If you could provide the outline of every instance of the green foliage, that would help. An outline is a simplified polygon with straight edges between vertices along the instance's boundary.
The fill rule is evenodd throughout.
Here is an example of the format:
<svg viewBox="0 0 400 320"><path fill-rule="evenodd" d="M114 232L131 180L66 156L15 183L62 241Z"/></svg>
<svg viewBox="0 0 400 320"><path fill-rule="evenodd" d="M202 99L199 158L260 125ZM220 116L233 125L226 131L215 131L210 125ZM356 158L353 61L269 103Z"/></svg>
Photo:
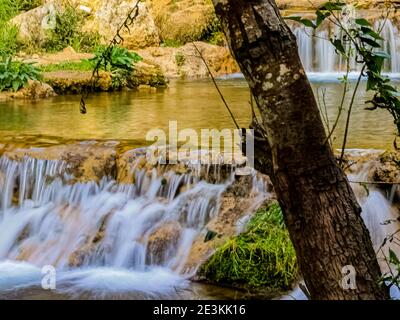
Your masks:
<svg viewBox="0 0 400 320"><path fill-rule="evenodd" d="M7 22L12 18L18 14L18 7L15 2L14 0L0 0L0 21L3 22Z"/></svg>
<svg viewBox="0 0 400 320"><path fill-rule="evenodd" d="M181 53L179 52L175 54L175 61L178 67L180 67L184 65L186 59L184 55Z"/></svg>
<svg viewBox="0 0 400 320"><path fill-rule="evenodd" d="M129 77L134 68L134 64L144 59L135 52L131 52L125 48L117 46L105 47L106 46L101 46L96 49L95 53L95 57L89 60L92 63L95 70L103 70L111 72L112 84L114 89L123 88L128 82Z"/></svg>
<svg viewBox="0 0 400 320"><path fill-rule="evenodd" d="M183 42L179 41L181 40L165 39L161 44L162 47L171 47L175 48L179 47L183 45Z"/></svg>
<svg viewBox="0 0 400 320"><path fill-rule="evenodd" d="M15 54L17 50L18 45L17 44L17 37L19 32L18 27L15 26L9 23L4 23L0 22L0 57L9 56L11 56Z"/></svg>
<svg viewBox="0 0 400 320"><path fill-rule="evenodd" d="M55 28L49 31L48 38L43 45L45 50L51 52L59 51L69 46L73 47L76 51L91 51L100 43L100 37L98 33L86 32L81 31L84 20L84 15L76 10L73 6L69 5L62 12L58 12L56 16L56 23Z"/></svg>
<svg viewBox="0 0 400 320"><path fill-rule="evenodd" d="M248 224L246 231L229 240L223 245L217 249L215 253L201 268L200 273L213 282L248 288L267 288L273 290L287 290L296 279L298 274L298 270L294 248L291 242L283 221L283 216L279 204L273 203L267 208L258 211Z"/></svg>
<svg viewBox="0 0 400 320"><path fill-rule="evenodd" d="M44 65L40 66L39 69L41 72L64 71L92 71L93 69L93 62L92 62L88 60L82 60L78 62L64 62L56 64L52 64Z"/></svg>
<svg viewBox="0 0 400 320"><path fill-rule="evenodd" d="M0 63L0 91L9 90L17 91L28 83L28 80L38 80L41 78L39 70L31 63L26 63L19 61L13 61L11 57L3 58L3 59Z"/></svg>
<svg viewBox="0 0 400 320"><path fill-rule="evenodd" d="M204 31L202 35L200 40L216 45L224 46L225 42L225 37L222 31L222 27L220 22L218 18L214 16L214 18L208 26Z"/></svg>
<svg viewBox="0 0 400 320"><path fill-rule="evenodd" d="M42 0L14 0L19 11L27 11L35 8L41 5L42 5Z"/></svg>
<svg viewBox="0 0 400 320"><path fill-rule="evenodd" d="M366 102L372 105L365 109L372 110L379 108L388 110L393 117L399 134L400 134L400 105L399 94L396 88L390 85L390 79L382 75L382 70L385 59L390 59L389 55L378 50L382 46L381 42L383 39L380 35L380 30L376 32L367 20L362 18L356 19L349 26L342 24L339 11L346 7L346 3L339 1L331 1L322 5L317 9L316 14L317 18L315 22L308 19L304 19L298 16L286 18L298 22L308 27L316 29L327 19L340 27L341 36L334 36L330 40L337 53L348 61L352 55L356 60L356 62L362 65L362 75L367 77L367 91L371 91L375 94L372 99Z"/></svg>
<svg viewBox="0 0 400 320"><path fill-rule="evenodd" d="M10 23L9 24L9 20L18 14L18 8L13 0L0 0L0 58L6 56L15 54L17 48L17 44L18 28Z"/></svg>
<svg viewBox="0 0 400 320"><path fill-rule="evenodd" d="M143 60L143 58L135 52L131 52L125 48L117 46L108 47L100 46L96 49L94 58L90 59L95 65L99 64L104 70L111 71L115 69L133 70L134 64Z"/></svg>

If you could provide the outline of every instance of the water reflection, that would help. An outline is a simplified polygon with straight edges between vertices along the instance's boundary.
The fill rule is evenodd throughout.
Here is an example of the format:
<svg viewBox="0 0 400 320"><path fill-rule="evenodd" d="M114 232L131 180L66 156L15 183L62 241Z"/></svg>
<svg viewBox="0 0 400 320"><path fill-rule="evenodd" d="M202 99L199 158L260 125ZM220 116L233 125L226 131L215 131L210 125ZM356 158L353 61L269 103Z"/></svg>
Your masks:
<svg viewBox="0 0 400 320"><path fill-rule="evenodd" d="M203 128L234 129L234 125L213 86L210 81L185 82L171 82L169 88L155 93L130 91L111 94L104 93L93 95L88 101L88 114L82 116L79 112L79 96L63 96L37 101L22 101L0 102L0 136L19 137L28 135L56 137L64 139L95 139L132 140L135 145L146 145L145 137L148 130L156 128L167 130L169 121L178 120L178 129L191 128L198 130ZM351 124L348 148L386 148L392 146L395 130L391 116L383 110L369 111L364 110L366 97L363 87L357 97ZM243 79L220 80L221 88L240 126L247 127L251 117L248 86ZM326 88L326 99L329 117L332 123L336 114L342 90L340 83L313 83L315 91L321 93L323 88ZM344 116L336 134L335 146L340 147L344 124Z"/></svg>

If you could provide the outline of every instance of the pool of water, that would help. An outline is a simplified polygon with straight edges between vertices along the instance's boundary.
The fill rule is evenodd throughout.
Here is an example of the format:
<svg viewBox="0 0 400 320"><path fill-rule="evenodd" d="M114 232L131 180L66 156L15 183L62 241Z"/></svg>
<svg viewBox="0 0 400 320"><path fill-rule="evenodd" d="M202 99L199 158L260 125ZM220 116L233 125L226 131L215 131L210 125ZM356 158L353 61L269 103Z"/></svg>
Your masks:
<svg viewBox="0 0 400 320"><path fill-rule="evenodd" d="M103 93L92 95L88 100L88 112L85 116L79 113L79 104L80 96L61 96L48 99L32 101L28 100L17 100L0 103L0 139L12 141L20 140L25 141L39 139L51 141L56 140L117 140L128 141L135 146L142 146L150 144L146 140L146 135L149 130L159 128L167 130L170 121L177 121L178 129L192 128L196 130L234 128L233 123L211 81L173 81L167 89L155 92L129 91L114 93ZM395 129L391 116L384 110L366 111L364 102L368 97L365 92L365 84L363 84L356 99L352 117L347 148L391 148L395 135ZM247 127L251 117L251 110L249 104L249 89L244 79L236 78L232 79L219 80L220 87L240 126ZM342 85L332 80L325 82L317 78L313 83L314 91L322 98L324 91L329 119L333 122L340 102ZM335 147L340 147L345 120L344 113L335 135Z"/></svg>

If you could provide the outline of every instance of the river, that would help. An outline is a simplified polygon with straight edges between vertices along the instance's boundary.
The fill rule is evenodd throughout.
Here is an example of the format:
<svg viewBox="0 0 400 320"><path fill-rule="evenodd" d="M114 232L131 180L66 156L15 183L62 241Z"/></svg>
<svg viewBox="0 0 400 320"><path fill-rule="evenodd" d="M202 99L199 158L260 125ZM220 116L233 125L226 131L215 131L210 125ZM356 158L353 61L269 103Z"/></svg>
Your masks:
<svg viewBox="0 0 400 320"><path fill-rule="evenodd" d="M36 141L44 143L51 143L63 140L110 140L127 141L130 145L138 147L148 145L146 135L149 130L159 128L167 131L169 121L176 120L179 129L191 128L196 130L234 128L233 123L210 79L200 81L172 81L167 89L155 92L139 91L126 91L114 93L101 93L92 95L88 100L88 112L85 116L79 113L79 104L80 96L60 96L43 100L16 100L9 102L0 102L0 140L15 141ZM352 115L347 148L391 148L395 135L395 129L391 116L384 110L366 111L364 102L369 97L365 92L365 83L363 83L357 95ZM217 81L240 126L247 127L251 118L251 109L249 103L249 90L246 81L240 77ZM312 74L311 78L314 91L322 99L324 90L329 119L332 125L336 116L342 93L342 85L337 79L340 75ZM345 121L345 109L335 135L334 146L340 148Z"/></svg>

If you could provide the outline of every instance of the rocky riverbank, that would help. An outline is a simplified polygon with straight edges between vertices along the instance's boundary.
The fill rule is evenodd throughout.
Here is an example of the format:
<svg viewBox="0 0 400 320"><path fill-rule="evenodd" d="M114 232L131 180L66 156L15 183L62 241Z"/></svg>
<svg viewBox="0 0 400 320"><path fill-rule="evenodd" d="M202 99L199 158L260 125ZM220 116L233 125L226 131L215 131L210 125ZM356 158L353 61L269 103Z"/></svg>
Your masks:
<svg viewBox="0 0 400 320"><path fill-rule="evenodd" d="M282 215L274 203L273 189L268 177L255 173L248 175L234 174L236 167L228 166L200 166L191 164L190 158L175 165L162 165L147 161L145 157L146 149L132 149L115 141L101 142L87 141L85 142L56 145L48 147L16 146L13 142L0 144L0 158L3 162L2 166L10 161L18 163L26 163L27 167L38 168L39 164L46 168L48 184L59 178L68 185L83 186L88 183L104 184L105 179L110 179L119 185L122 190L139 190L149 187L146 178L156 183L158 178L161 190L173 190L174 194L162 192L156 199L162 203L167 203L172 199L184 195L185 202L196 195L189 192L201 181L208 182L210 187L227 183L221 192L218 202L212 204L210 208L217 209L216 214L206 217L200 216L195 219L205 219L203 228L193 240L184 263L179 268L180 272L193 275L193 280L248 290L264 297L276 296L288 289L298 280L297 268L293 259L288 253L292 248L287 234L283 227ZM396 183L399 173L398 160L400 156L398 152L385 152L377 150L350 150L346 155L347 171L363 210L363 217L373 236L374 245L377 246L386 234L388 226L381 223L380 219L394 220L400 216L396 206L390 207L391 198L397 203L399 198L390 196L387 187ZM184 220L167 220L138 241L147 245L146 261L151 264L162 264L165 260L170 248L178 248L177 240L183 232L181 223L188 223ZM105 238L107 220L102 220L95 232L90 235L85 243L65 257L70 267L80 267L98 252ZM256 258L257 254L271 255L267 271L261 273L257 272L258 268ZM16 206L21 200L20 191L16 190L11 200ZM382 201L385 205L379 203L380 213L378 218L374 209L375 201ZM258 241L257 248L266 252L251 252L252 245ZM0 186L7 178L7 171L0 174ZM23 260L29 256L29 252L21 252L19 259ZM279 273L279 277L265 276L265 272ZM243 269L240 274L231 272L240 265ZM237 246L241 246L241 253L236 257ZM110 219L113 213L109 213L104 219ZM281 253L283 242L286 249ZM378 183L386 179L385 185ZM279 270L272 269L279 264ZM221 269L224 275L221 279ZM387 201L383 194L387 194Z"/></svg>

